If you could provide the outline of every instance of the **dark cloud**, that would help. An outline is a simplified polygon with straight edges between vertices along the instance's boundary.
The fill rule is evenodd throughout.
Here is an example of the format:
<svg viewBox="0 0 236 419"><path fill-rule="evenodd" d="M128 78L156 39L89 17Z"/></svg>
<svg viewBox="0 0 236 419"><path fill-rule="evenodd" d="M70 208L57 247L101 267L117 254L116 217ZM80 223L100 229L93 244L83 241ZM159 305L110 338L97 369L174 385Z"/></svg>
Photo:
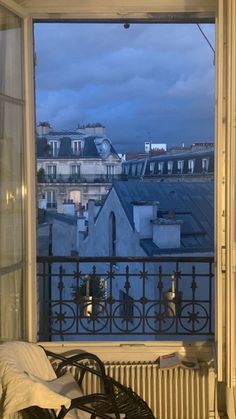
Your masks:
<svg viewBox="0 0 236 419"><path fill-rule="evenodd" d="M212 52L196 25L164 24L158 25L134 24L126 31L121 24L35 24L35 34L37 61L36 74L37 120L48 120L56 128L74 128L77 124L100 121L107 127L107 133L120 152L132 149L143 149L145 140L149 137L155 142L166 142L169 146L201 140L213 140L214 132L214 69ZM212 43L214 38L214 25L201 25Z"/></svg>

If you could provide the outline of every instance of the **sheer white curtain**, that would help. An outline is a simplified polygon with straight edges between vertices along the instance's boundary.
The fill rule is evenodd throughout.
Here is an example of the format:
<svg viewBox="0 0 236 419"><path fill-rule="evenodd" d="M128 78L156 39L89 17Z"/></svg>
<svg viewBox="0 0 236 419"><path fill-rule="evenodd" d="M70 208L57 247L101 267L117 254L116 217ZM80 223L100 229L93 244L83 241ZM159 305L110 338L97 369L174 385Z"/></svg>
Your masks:
<svg viewBox="0 0 236 419"><path fill-rule="evenodd" d="M23 324L24 302L23 298L24 292L24 244L23 236L24 232L23 215L24 194L23 167L23 109L24 105L22 93L22 58L21 20L11 12L0 6L0 340L24 338Z"/></svg>

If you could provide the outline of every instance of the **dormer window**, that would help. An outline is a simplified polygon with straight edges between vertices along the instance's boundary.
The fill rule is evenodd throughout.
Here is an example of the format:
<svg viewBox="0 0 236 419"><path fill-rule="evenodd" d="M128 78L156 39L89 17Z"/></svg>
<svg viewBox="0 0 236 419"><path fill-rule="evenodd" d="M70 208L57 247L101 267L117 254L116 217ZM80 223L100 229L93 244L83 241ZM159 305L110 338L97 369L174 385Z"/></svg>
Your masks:
<svg viewBox="0 0 236 419"><path fill-rule="evenodd" d="M158 165L158 172L159 174L163 174L164 162L159 162Z"/></svg>
<svg viewBox="0 0 236 419"><path fill-rule="evenodd" d="M202 171L203 173L207 173L208 171L209 163L209 159L207 158L203 158L202 161Z"/></svg>
<svg viewBox="0 0 236 419"><path fill-rule="evenodd" d="M136 174L136 164L132 164L132 176L135 176Z"/></svg>
<svg viewBox="0 0 236 419"><path fill-rule="evenodd" d="M77 140L72 142L72 146L73 154L78 155L80 155L81 151L81 141Z"/></svg>
<svg viewBox="0 0 236 419"><path fill-rule="evenodd" d="M182 174L183 172L184 165L184 161L183 160L179 160L177 163L177 169L179 174Z"/></svg>
<svg viewBox="0 0 236 419"><path fill-rule="evenodd" d="M153 175L154 174L155 166L155 162L151 162L150 165L150 175Z"/></svg>
<svg viewBox="0 0 236 419"><path fill-rule="evenodd" d="M168 174L172 174L173 168L173 161L168 161L167 166Z"/></svg>
<svg viewBox="0 0 236 419"><path fill-rule="evenodd" d="M189 161L188 159L188 171L189 173L193 173L194 171L195 161L194 159L190 159Z"/></svg>
<svg viewBox="0 0 236 419"><path fill-rule="evenodd" d="M124 167L124 174L127 175L129 174L129 171L130 167L127 163Z"/></svg>
<svg viewBox="0 0 236 419"><path fill-rule="evenodd" d="M51 148L52 152L52 156L54 157L58 156L59 149L59 145L58 141L49 141L49 143L48 143Z"/></svg>

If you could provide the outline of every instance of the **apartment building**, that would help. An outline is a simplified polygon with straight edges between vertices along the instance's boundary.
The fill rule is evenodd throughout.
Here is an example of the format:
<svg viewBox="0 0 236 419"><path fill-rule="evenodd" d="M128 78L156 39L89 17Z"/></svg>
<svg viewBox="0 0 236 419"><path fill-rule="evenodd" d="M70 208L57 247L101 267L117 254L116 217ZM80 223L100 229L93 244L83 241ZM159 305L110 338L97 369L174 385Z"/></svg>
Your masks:
<svg viewBox="0 0 236 419"><path fill-rule="evenodd" d="M63 212L63 202L68 201L72 201L78 206L86 207L88 200L91 199L101 200L105 197L110 188L112 181L121 174L121 160L114 148L110 140L105 136L105 127L99 123L80 126L74 131L56 131L51 128L49 122L42 122L37 127L38 136L37 139L37 192L38 204L40 208L57 210L59 212Z"/></svg>
<svg viewBox="0 0 236 419"><path fill-rule="evenodd" d="M216 53L215 57L216 75L215 125L216 129L215 166L215 203L214 218L215 230L214 245L216 266L215 271L216 276L214 297L216 318L214 330L214 338L212 342L197 342L184 345L182 341L172 341L159 343L148 341L138 346L131 340L124 342L110 342L109 336L104 344L97 341L85 342L41 342L45 347L53 348L60 352L80 347L95 352L107 361L119 361L126 365L132 362L141 360L151 362L156 360L158 355L175 350L185 350L203 359L214 360L212 385L206 388L206 380L201 388L201 398L198 386L189 388L189 377L183 387L181 378L175 374L173 383L177 389L184 388L183 404L187 401L182 411L187 412L187 419L191 418L189 398L197 394L194 404L197 412L202 412L202 406L207 406L207 411L201 418L227 417L231 419L235 418L236 344L235 309L235 265L236 231L235 226L236 132L235 128L236 66L236 23L235 0L194 0L187 2L183 0L168 1L112 2L91 2L56 0L0 0L0 26L4 41L1 47L0 97L1 105L1 240L0 244L1 266L1 285L0 326L1 340L19 339L33 341L38 341L38 296L36 252L36 225L35 148L33 140L35 132L34 85L34 54L32 29L34 20L51 21L116 21L177 22L216 22ZM157 418L162 408L162 416L171 409L172 417L176 410L173 401L178 402L178 398L165 388L174 388L167 383L158 388ZM147 368L150 380L144 379L143 383L151 383L149 387L156 389L155 375ZM137 378L141 376L140 369L136 368ZM161 320L160 316L155 318L157 322ZM143 397L147 391L142 390Z"/></svg>

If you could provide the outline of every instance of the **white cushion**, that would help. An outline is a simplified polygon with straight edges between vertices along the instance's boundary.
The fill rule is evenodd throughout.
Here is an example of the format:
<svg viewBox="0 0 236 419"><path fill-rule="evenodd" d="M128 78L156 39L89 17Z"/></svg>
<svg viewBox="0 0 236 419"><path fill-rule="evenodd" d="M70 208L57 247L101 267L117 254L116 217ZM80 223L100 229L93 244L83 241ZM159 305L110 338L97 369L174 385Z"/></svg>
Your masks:
<svg viewBox="0 0 236 419"><path fill-rule="evenodd" d="M70 372L66 372L64 375L58 378L51 381L45 381L37 377L30 375L30 377L33 381L42 383L46 386L51 390L63 396L65 396L71 399L79 397L83 395L82 391L75 380L73 376ZM90 419L91 414L77 409L73 409L64 417L67 419Z"/></svg>
<svg viewBox="0 0 236 419"><path fill-rule="evenodd" d="M81 389L78 385L72 374L70 372L66 372L63 376L51 381L45 381L37 377L31 375L30 377L35 381L40 382L45 385L51 390L62 395L70 398L71 399L83 396L83 393ZM77 409L73 409L64 417L67 419L91 419L91 414L81 410ZM109 414L110 418L115 418L114 414ZM120 415L122 419L126 415Z"/></svg>
<svg viewBox="0 0 236 419"><path fill-rule="evenodd" d="M83 394L73 376L69 372L58 378L57 378L52 366L43 349L36 344L21 342L8 342L0 344L0 398L2 398L0 405L0 418L4 418L19 411L28 407L35 406L51 409L60 410L63 405L68 409L71 403L71 399L79 397ZM77 409L73 409L66 415L66 419L90 419L91 414ZM112 413L110 417L115 418Z"/></svg>
<svg viewBox="0 0 236 419"><path fill-rule="evenodd" d="M27 373L42 377L45 376L46 380L56 379L56 375L42 348L36 345L22 342L9 342L0 344L0 372L2 391L0 418L31 406L38 406L43 408L56 409L60 409L62 405L69 407L71 403L70 398L61 395L48 388L44 383L33 381Z"/></svg>

